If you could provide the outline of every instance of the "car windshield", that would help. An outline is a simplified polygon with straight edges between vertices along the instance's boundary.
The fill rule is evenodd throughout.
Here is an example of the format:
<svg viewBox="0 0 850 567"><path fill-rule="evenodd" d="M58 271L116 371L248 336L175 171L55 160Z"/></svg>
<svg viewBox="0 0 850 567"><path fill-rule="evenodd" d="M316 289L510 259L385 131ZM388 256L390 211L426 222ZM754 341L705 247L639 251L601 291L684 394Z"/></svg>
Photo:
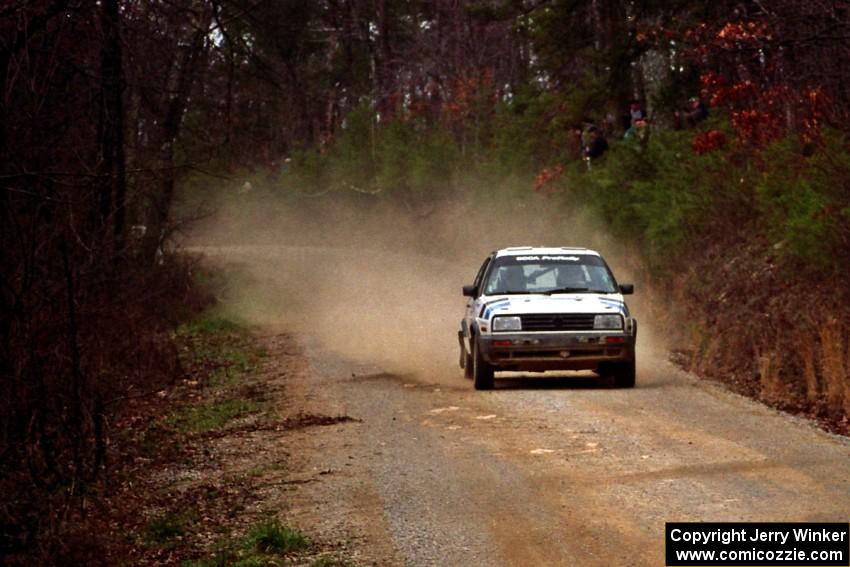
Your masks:
<svg viewBox="0 0 850 567"><path fill-rule="evenodd" d="M607 266L599 256L582 254L568 255L532 255L523 256L505 256L496 258L491 267L484 290L484 294L521 293L562 293L579 292L612 293L617 291L613 278Z"/></svg>

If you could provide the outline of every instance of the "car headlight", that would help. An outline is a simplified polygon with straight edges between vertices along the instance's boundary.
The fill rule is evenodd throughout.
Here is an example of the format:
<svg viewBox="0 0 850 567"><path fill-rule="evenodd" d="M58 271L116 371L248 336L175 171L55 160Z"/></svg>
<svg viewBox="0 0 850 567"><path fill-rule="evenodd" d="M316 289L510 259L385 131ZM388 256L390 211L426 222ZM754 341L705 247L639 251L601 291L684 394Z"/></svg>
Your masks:
<svg viewBox="0 0 850 567"><path fill-rule="evenodd" d="M623 321L620 315L613 314L611 315L596 315L594 319L594 329L623 329Z"/></svg>
<svg viewBox="0 0 850 567"><path fill-rule="evenodd" d="M521 318L516 316L500 316L493 319L493 332L506 331L518 331L522 329Z"/></svg>

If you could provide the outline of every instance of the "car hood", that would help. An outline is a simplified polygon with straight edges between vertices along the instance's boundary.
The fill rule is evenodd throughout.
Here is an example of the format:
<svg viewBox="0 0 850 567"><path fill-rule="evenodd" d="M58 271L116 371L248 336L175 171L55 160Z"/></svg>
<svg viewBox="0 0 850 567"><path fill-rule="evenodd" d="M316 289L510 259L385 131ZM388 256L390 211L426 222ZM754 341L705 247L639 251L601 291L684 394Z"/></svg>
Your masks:
<svg viewBox="0 0 850 567"><path fill-rule="evenodd" d="M622 294L571 293L547 295L540 294L520 295L502 295L484 296L480 298L481 304L480 317L488 320L496 315L545 314L592 313L596 314L605 313L621 313L626 317L627 313Z"/></svg>

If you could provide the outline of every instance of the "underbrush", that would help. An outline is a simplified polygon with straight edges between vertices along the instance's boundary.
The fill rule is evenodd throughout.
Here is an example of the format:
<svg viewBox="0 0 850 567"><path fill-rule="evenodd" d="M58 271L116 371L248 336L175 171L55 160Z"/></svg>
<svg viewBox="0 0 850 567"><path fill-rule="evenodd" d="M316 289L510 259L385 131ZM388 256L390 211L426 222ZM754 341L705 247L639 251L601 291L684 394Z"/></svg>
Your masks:
<svg viewBox="0 0 850 567"><path fill-rule="evenodd" d="M227 399L218 401L211 401L198 405L188 406L173 413L165 420L164 425L179 432L188 433L202 433L221 428L234 419L255 412L259 409L259 405L252 400Z"/></svg>
<svg viewBox="0 0 850 567"><path fill-rule="evenodd" d="M111 564L117 561L130 561L135 564L169 563L191 551L187 548L203 525L224 520L244 506L222 488L208 485L177 494L163 488L154 473L194 461L206 435L226 430L241 419L257 414L264 406L250 379L265 355L245 328L208 310L179 325L171 334L180 371L169 384L149 395L133 399L114 423L115 436L118 441L114 450L112 475L89 514L78 518L71 553L85 564ZM124 528L98 531L97 525L104 522Z"/></svg>
<svg viewBox="0 0 850 567"><path fill-rule="evenodd" d="M10 368L4 368L0 399L0 491L5 495L0 505L0 563L17 564L49 563L68 554L71 547L85 551L99 535L88 538L77 530L108 488L108 478L120 468L127 439L114 425L127 419L136 400L152 397L175 382L181 376L181 362L171 329L206 303L206 293L195 284L202 272L191 258L171 254L152 266L131 255L109 266L90 251L60 247L61 254L38 263L23 256L15 267L21 270L20 308L5 322L11 335L2 358L14 361Z"/></svg>
<svg viewBox="0 0 850 567"><path fill-rule="evenodd" d="M181 562L181 567L202 567L237 566L246 567L277 566L297 564L307 567L353 567L352 563L327 554L314 559L309 559L309 552L313 546L308 538L296 530L283 524L274 517L257 522L240 537L228 538L218 542L214 551L203 558Z"/></svg>
<svg viewBox="0 0 850 567"><path fill-rule="evenodd" d="M125 282L128 288L114 291L108 300L92 291L74 303L75 343L79 357L69 370L76 388L69 391L62 358L54 359L50 350L31 352L19 360L21 377L28 373L38 379L25 390L13 390L2 404L18 404L2 408L7 444L2 449L0 488L5 497L0 505L0 563L12 565L51 564L111 564L128 552L128 543L105 524L123 519L144 495L125 490L143 470L138 464L172 460L179 454L187 436L205 434L261 409L262 396L244 389L239 380L255 368L262 356L245 330L228 319L198 313L206 303L209 274L189 259L171 258L157 267L146 267ZM146 545L160 545L180 538L196 519L193 511L175 510L159 515L140 531L139 540ZM27 429L14 445L8 435L16 431L16 421L38 400ZM64 344L62 326L52 335L44 327L42 337L31 336L30 340L56 340ZM48 368L57 375L37 381ZM79 419L69 420L75 410Z"/></svg>
<svg viewBox="0 0 850 567"><path fill-rule="evenodd" d="M215 551L206 557L196 560L189 560L182 562L181 567L214 567L227 565L254 566L270 566L282 564L285 556L304 551L310 547L311 543L303 534L273 518L257 522L241 538L231 539L226 539L217 543Z"/></svg>
<svg viewBox="0 0 850 567"><path fill-rule="evenodd" d="M817 420L830 430L844 434L850 433L850 329L847 325L850 296L834 279L818 281L798 273L790 272L775 259L773 246L754 238L732 249L721 247L706 248L705 253L693 260L693 274L682 281L684 304L696 330L691 335L691 348L679 354L679 360L686 368L704 376L730 383L735 390L785 410L804 414Z"/></svg>

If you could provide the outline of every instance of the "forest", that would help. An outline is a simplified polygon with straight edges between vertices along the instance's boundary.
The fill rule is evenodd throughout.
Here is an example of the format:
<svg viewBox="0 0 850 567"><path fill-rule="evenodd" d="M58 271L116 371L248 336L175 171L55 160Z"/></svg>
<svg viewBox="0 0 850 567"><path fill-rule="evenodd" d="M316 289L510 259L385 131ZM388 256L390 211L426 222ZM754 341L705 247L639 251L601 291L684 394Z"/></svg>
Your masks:
<svg viewBox="0 0 850 567"><path fill-rule="evenodd" d="M173 329L209 300L198 286L195 260L176 245L194 220L180 198L200 199L210 187L255 185L284 200L319 199L364 209L388 202L425 218L437 205L461 201L502 205L542 199L557 211L584 210L631 249L682 347L672 355L688 371L727 382L736 391L813 418L835 432L850 432L850 290L844 287L850 251L850 1L837 0L210 0L6 0L0 3L0 492L7 495L0 504L0 549L55 554L65 526L95 498L121 442L110 433L130 400L155 394L180 371Z"/></svg>

